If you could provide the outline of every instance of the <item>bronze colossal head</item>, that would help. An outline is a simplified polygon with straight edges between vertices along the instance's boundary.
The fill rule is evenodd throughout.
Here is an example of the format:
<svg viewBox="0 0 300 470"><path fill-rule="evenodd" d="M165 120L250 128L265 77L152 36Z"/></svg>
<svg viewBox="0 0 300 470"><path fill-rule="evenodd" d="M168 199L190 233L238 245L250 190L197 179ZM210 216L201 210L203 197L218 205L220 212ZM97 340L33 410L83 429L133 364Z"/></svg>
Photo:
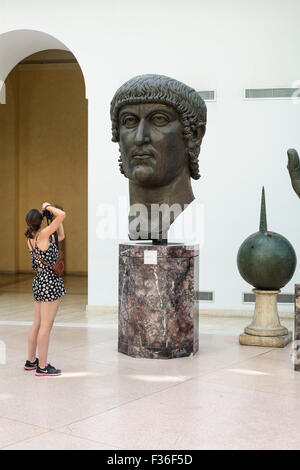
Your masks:
<svg viewBox="0 0 300 470"><path fill-rule="evenodd" d="M149 74L135 77L123 84L116 92L111 103L112 141L119 142L120 154L120 171L129 179L130 191L130 205L143 204L148 208L154 204L178 204L182 209L194 199L189 178L200 179L198 159L202 140L205 133L206 125L206 106L203 100L195 90L176 80L165 76ZM151 223L151 215L149 211L148 218ZM148 234L144 238L153 238Z"/></svg>

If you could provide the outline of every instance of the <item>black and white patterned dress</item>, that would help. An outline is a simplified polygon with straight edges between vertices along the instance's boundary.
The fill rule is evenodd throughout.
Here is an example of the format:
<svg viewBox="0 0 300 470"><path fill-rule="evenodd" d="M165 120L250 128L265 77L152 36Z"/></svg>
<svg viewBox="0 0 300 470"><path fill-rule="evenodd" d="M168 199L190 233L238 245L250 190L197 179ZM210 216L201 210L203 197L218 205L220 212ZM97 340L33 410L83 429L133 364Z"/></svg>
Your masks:
<svg viewBox="0 0 300 470"><path fill-rule="evenodd" d="M30 249L29 249L32 260L32 267L37 273L33 280L32 287L34 299L36 301L51 302L65 295L66 293L62 277L56 274L53 269L47 266L38 259ZM47 250L40 250L37 246L37 242L35 242L34 252L35 252L37 256L49 264L53 266L58 259L58 249L51 235L49 239L50 244Z"/></svg>

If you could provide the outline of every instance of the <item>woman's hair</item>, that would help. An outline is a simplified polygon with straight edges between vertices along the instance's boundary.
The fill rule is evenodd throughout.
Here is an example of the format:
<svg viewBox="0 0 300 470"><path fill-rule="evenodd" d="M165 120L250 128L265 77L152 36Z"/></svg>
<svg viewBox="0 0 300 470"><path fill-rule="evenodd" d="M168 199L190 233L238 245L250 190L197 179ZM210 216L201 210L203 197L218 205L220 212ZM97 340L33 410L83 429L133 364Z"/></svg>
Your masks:
<svg viewBox="0 0 300 470"><path fill-rule="evenodd" d="M26 215L25 219L28 226L28 228L25 233L25 237L33 239L33 233L34 233L39 230L40 227L43 219L43 215L40 211L36 209L31 209Z"/></svg>

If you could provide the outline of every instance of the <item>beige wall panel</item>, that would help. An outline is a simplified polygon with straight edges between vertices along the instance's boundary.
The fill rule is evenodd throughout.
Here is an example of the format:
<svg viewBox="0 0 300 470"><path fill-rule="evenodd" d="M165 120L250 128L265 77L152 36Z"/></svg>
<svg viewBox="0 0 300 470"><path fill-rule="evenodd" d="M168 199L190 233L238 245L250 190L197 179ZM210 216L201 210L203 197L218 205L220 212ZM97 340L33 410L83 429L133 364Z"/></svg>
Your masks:
<svg viewBox="0 0 300 470"><path fill-rule="evenodd" d="M65 257L66 271L70 273L87 272L87 102L85 98L84 83L80 67L68 68L44 69L38 66L32 67L21 66L19 73L20 86L19 155L19 218L20 234L25 230L25 214L32 208L41 208L41 204L45 201L62 206L67 214L64 225L66 234L65 247ZM20 237L18 250L20 271L25 271L31 268L24 237Z"/></svg>
<svg viewBox="0 0 300 470"><path fill-rule="evenodd" d="M1 216L0 233L0 271L14 272L17 266L16 251L16 241L17 229L16 225L17 219L17 184L16 175L18 142L18 128L17 124L18 114L18 70L14 69L6 80L6 104L0 104L0 212Z"/></svg>

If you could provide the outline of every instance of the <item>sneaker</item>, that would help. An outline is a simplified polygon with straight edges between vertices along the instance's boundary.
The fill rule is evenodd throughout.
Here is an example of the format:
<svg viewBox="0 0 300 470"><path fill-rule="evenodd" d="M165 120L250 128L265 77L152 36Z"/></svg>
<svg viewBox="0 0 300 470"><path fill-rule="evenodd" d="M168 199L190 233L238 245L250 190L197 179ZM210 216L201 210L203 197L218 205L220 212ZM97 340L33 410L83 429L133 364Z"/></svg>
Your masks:
<svg viewBox="0 0 300 470"><path fill-rule="evenodd" d="M61 375L61 370L57 369L49 364L48 363L44 369L43 369L38 366L35 374L37 376L57 376Z"/></svg>
<svg viewBox="0 0 300 470"><path fill-rule="evenodd" d="M36 370L39 364L39 360L37 357L34 362L31 362L27 360L24 366L24 370L28 371L35 370Z"/></svg>

